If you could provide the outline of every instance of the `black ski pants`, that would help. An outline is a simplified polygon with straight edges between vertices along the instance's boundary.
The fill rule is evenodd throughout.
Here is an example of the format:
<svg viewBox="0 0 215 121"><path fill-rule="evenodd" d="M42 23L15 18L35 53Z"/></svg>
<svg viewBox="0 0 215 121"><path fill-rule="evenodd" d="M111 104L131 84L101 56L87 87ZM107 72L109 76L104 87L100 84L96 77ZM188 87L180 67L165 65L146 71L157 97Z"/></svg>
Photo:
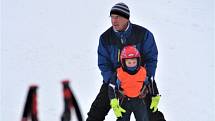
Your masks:
<svg viewBox="0 0 215 121"><path fill-rule="evenodd" d="M88 113L88 117L86 121L104 121L105 117L108 113L111 107L110 106L110 101L108 95L108 84L103 83L101 87L100 91L96 98L92 104L89 112Z"/></svg>
<svg viewBox="0 0 215 121"><path fill-rule="evenodd" d="M88 116L86 120L87 121L104 121L105 119L105 117L108 113L111 107L110 106L110 101L108 95L108 84L103 83L101 87L100 91L97 96L93 103L92 103L89 113L88 111ZM163 116L162 112L158 111L154 113L153 114L149 108L151 100L151 98L149 97L146 98L146 103L148 108L147 108L149 116L149 121L166 121Z"/></svg>

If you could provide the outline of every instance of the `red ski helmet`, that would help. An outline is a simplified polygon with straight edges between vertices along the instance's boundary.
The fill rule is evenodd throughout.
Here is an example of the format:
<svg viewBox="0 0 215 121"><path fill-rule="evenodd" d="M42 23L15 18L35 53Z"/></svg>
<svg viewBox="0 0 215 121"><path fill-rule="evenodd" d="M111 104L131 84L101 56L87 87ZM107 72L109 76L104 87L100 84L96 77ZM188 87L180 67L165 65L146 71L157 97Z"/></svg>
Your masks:
<svg viewBox="0 0 215 121"><path fill-rule="evenodd" d="M123 69L127 71L128 71L126 66L125 63L125 59L137 58L138 62L137 68L136 71L139 69L140 65L140 59L141 57L139 51L136 49L137 48L131 45L127 45L129 46L126 46L122 49L120 57L121 64Z"/></svg>

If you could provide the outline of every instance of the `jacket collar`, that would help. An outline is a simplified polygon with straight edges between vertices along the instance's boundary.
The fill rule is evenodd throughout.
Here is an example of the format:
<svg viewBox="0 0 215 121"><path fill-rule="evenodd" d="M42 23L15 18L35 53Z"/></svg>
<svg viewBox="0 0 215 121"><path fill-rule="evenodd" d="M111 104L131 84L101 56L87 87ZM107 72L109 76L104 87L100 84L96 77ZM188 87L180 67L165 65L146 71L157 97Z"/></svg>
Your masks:
<svg viewBox="0 0 215 121"><path fill-rule="evenodd" d="M132 28L132 25L129 21L128 26L125 31L120 31L120 32L113 29L113 30L117 37L121 38L122 36L126 38L128 38L130 36Z"/></svg>

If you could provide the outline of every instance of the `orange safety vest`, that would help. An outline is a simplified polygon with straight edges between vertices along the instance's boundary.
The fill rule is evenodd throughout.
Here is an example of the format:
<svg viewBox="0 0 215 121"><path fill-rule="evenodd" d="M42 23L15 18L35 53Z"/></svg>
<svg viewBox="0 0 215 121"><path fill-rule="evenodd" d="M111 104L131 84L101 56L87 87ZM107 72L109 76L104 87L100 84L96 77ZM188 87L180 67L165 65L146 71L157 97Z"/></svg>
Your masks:
<svg viewBox="0 0 215 121"><path fill-rule="evenodd" d="M135 74L133 75L129 74L122 69L122 67L121 67L117 69L117 76L120 82L120 86L123 90L124 95L128 96L129 97L135 97L139 96L141 90L143 85L146 78L146 69L144 67L140 67L139 71Z"/></svg>

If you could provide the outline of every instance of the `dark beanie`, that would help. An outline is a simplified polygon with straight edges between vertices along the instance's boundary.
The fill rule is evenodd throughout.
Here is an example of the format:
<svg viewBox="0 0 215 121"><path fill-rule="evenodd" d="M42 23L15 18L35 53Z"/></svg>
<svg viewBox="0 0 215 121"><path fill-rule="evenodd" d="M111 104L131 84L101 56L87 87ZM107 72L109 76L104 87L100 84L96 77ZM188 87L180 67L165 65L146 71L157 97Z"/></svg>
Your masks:
<svg viewBox="0 0 215 121"><path fill-rule="evenodd" d="M123 17L129 19L130 15L130 13L129 9L127 5L123 3L118 3L116 4L111 8L110 15L113 14L115 14Z"/></svg>

